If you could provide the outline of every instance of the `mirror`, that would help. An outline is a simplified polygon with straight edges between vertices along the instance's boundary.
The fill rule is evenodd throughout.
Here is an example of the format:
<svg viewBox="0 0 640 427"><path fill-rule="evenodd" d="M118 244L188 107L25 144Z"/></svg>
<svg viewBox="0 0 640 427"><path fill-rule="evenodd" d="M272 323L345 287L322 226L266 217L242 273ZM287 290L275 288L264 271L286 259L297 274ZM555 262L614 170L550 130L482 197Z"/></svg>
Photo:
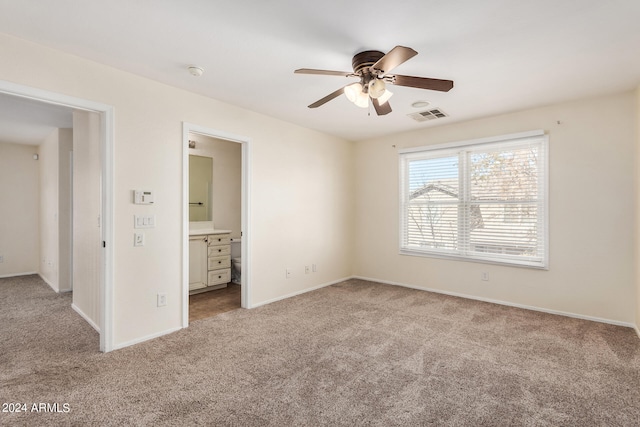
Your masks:
<svg viewBox="0 0 640 427"><path fill-rule="evenodd" d="M209 157L193 155L189 155L189 222L200 221L213 221L212 216L212 167L213 159Z"/></svg>

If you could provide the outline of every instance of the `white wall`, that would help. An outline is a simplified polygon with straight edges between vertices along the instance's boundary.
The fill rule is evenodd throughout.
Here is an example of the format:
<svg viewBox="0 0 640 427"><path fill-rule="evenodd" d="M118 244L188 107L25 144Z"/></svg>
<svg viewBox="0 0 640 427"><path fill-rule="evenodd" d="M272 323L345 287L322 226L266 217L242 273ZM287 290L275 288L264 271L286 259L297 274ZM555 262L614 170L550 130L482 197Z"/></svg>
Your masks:
<svg viewBox="0 0 640 427"><path fill-rule="evenodd" d="M356 275L418 287L496 300L624 323L635 323L634 236L635 207L633 202L636 135L635 94L629 93L567 103L483 119L430 128L356 143L356 192L357 196L355 270ZM548 133L550 141L550 266L548 271L398 255L398 170L397 149L521 132L543 128ZM490 281L481 281L481 272L488 272Z"/></svg>
<svg viewBox="0 0 640 427"><path fill-rule="evenodd" d="M58 221L58 183L59 161L59 133L56 128L41 143L39 147L40 183L40 261L39 275L58 293L58 249L59 241L58 236L59 232Z"/></svg>
<svg viewBox="0 0 640 427"><path fill-rule="evenodd" d="M353 231L352 176L353 145L349 142L246 110L5 35L0 35L0 57L9 58L0 69L0 79L114 106L115 115L114 170L114 305L114 347L119 346L179 328L181 324L182 288L182 121L249 138L251 142L251 262L249 275L253 278L250 305L256 305L351 275ZM143 247L133 247L133 215L146 212L156 214L156 227L145 232L147 244ZM131 192L134 188L155 190L155 204L151 206L132 205ZM157 292L167 293L167 307L156 308ZM304 275L304 264L317 263L318 273ZM294 278L285 280L286 267L294 269ZM202 84L216 84L205 77ZM185 69L185 79L192 78Z"/></svg>
<svg viewBox="0 0 640 427"><path fill-rule="evenodd" d="M196 141L196 148L188 150L190 155L213 157L213 175L212 180L213 192L213 220L215 228L231 230L232 238L239 238L241 231L241 195L242 161L242 147L240 143L218 139L196 134L192 134L189 139Z"/></svg>
<svg viewBox="0 0 640 427"><path fill-rule="evenodd" d="M69 207L70 187L69 160L69 152L72 147L72 129L54 129L38 147L39 158L40 198L39 211L40 249L40 260L39 275L57 292L71 290L70 275L70 219L71 215Z"/></svg>
<svg viewBox="0 0 640 427"><path fill-rule="evenodd" d="M24 274L33 274L38 272L39 228L39 182L38 161L33 159L33 155L37 153L37 146L15 144L0 142L0 219L0 253L4 260L0 265L0 277Z"/></svg>

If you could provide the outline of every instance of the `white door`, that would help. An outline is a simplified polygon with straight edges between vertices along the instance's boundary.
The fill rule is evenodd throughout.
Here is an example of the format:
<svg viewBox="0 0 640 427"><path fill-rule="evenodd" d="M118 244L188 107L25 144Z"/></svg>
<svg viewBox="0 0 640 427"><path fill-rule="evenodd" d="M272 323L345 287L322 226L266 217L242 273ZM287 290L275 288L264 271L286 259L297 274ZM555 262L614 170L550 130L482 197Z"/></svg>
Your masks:
<svg viewBox="0 0 640 427"><path fill-rule="evenodd" d="M92 112L75 110L73 114L73 169L74 173L73 190L73 305L94 328L100 330L101 308L101 279L103 275L102 266L101 199L101 160L100 151L101 147L100 118L99 114Z"/></svg>

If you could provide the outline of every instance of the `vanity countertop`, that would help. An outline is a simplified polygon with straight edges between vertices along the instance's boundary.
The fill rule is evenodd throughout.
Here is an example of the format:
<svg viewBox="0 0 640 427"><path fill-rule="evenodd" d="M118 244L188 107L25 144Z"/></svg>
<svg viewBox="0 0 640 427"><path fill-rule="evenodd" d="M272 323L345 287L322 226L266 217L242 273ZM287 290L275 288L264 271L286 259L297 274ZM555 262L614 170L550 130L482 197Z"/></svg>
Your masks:
<svg viewBox="0 0 640 427"><path fill-rule="evenodd" d="M189 230L189 235L192 236L203 235L207 235L224 234L231 233L231 230L215 229L192 229L194 230Z"/></svg>

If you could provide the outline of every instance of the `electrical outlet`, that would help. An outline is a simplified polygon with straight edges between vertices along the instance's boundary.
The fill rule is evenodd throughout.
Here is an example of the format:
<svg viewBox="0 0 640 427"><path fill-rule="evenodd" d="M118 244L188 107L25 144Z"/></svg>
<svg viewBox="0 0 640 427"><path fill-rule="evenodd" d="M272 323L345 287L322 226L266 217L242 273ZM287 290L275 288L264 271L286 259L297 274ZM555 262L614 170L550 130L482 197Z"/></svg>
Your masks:
<svg viewBox="0 0 640 427"><path fill-rule="evenodd" d="M134 233L134 246L144 246L144 233Z"/></svg>
<svg viewBox="0 0 640 427"><path fill-rule="evenodd" d="M310 272L310 266L306 265L305 268L305 274L309 274Z"/></svg>
<svg viewBox="0 0 640 427"><path fill-rule="evenodd" d="M290 268L289 270L288 267L285 271L285 274L287 279L291 278L292 273Z"/></svg>
<svg viewBox="0 0 640 427"><path fill-rule="evenodd" d="M166 293L158 293L157 296L157 305L158 307L162 307L167 305L167 297Z"/></svg>
<svg viewBox="0 0 640 427"><path fill-rule="evenodd" d="M484 281L489 281L489 276L488 272L482 272L481 275L481 280Z"/></svg>

